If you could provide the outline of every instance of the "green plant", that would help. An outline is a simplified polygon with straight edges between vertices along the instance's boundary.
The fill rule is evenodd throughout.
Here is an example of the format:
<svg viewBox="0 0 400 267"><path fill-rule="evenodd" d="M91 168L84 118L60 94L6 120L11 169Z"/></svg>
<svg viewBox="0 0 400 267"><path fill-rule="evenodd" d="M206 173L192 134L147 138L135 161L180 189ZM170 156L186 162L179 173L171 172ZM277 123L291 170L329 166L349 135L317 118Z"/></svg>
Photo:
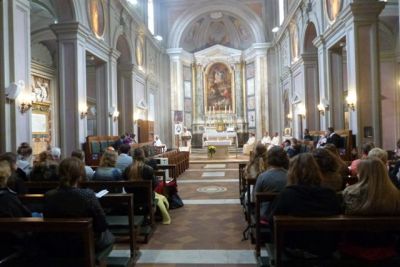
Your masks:
<svg viewBox="0 0 400 267"><path fill-rule="evenodd" d="M208 146L208 152L212 157L213 153L214 155L216 151L216 147L214 146Z"/></svg>

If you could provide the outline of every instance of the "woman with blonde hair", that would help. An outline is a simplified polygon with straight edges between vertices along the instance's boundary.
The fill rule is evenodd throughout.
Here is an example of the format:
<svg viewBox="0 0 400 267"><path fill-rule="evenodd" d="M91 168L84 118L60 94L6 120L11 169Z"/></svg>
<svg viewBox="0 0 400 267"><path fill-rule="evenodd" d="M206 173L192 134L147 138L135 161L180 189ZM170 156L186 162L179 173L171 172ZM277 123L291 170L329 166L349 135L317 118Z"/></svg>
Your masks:
<svg viewBox="0 0 400 267"><path fill-rule="evenodd" d="M400 215L400 192L392 183L388 175L387 169L383 162L378 157L368 157L367 159L363 160L359 163L358 170L359 182L346 188L343 192L343 198L345 206L345 213L355 215Z"/></svg>
<svg viewBox="0 0 400 267"><path fill-rule="evenodd" d="M345 207L345 214L353 215L378 216L400 216L400 192L392 183L388 175L387 169L384 163L377 157L369 157L359 162L358 169L359 182L346 188L343 192L343 200ZM396 255L395 238L393 234L389 233L361 233L349 234L345 243L340 248L341 252L348 255L365 260L381 260L390 258ZM379 153L382 151L375 150Z"/></svg>
<svg viewBox="0 0 400 267"><path fill-rule="evenodd" d="M259 142L255 148L255 152L253 153L252 154L250 162L246 165L245 171L245 175L246 179L250 178L254 179L258 177L259 174L263 172L267 169L267 151L266 146Z"/></svg>
<svg viewBox="0 0 400 267"><path fill-rule="evenodd" d="M96 181L115 181L122 180L122 175L121 171L117 168L116 167L115 168L118 155L115 151L106 150L102 156L100 162L99 166L93 175L93 180Z"/></svg>

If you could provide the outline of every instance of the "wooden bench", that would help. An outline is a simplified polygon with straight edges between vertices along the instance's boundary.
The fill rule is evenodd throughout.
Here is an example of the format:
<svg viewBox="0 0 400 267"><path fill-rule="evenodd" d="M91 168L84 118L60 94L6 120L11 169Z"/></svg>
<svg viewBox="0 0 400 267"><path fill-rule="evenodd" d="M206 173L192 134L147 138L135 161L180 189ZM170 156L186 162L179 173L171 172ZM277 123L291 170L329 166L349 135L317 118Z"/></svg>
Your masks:
<svg viewBox="0 0 400 267"><path fill-rule="evenodd" d="M326 217L303 217L283 216L274 216L274 243L276 247L275 250L275 259L276 267L284 266L284 263L282 259L282 255L284 248L284 242L286 237L286 233L293 231L308 231L312 232L319 231L325 231L342 233L347 232L400 232L400 216L394 217L381 217L353 216L341 215ZM389 265L392 266L400 266L400 262L396 261L396 265ZM339 264L343 261L345 265L345 260L339 260ZM354 266L363 266L361 265L351 265ZM339 266L344 266L342 265L336 265Z"/></svg>
<svg viewBox="0 0 400 267"><path fill-rule="evenodd" d="M345 129L343 130L336 130L335 133L339 134L341 141L340 139L341 146L337 148L343 160L348 161L352 160L352 157L351 152L355 145L354 140L355 136L353 135L351 130L347 130ZM310 135L313 137L313 141L314 145L316 144L318 140L321 135L325 135L325 131L310 131Z"/></svg>
<svg viewBox="0 0 400 267"><path fill-rule="evenodd" d="M129 236L130 257L127 264L130 266L134 263L135 257L139 254L137 253L136 238L135 227L134 223L133 202L133 194L108 194L98 199L100 200L101 206L105 209L109 208L110 209L117 207L124 207L124 216L117 216L113 215L109 216L106 216L106 219L111 231L114 233L114 229L120 230L122 228L128 230L123 233ZM25 195L20 195L18 196L22 203L29 206L33 206L31 204L44 205L44 194L27 194ZM123 222L121 225L121 220Z"/></svg>
<svg viewBox="0 0 400 267"><path fill-rule="evenodd" d="M141 228L141 235L144 236L144 241L146 244L154 231L155 227L155 220L154 216L155 212L152 183L151 181L144 180L142 181L95 181L81 182L79 186L83 188L89 188L97 192L106 189L110 192L121 192L124 187L126 192L133 193L134 197L135 209L138 211L138 207L141 205L148 208L143 208L144 214L139 212L135 212L135 215L144 215L148 220L148 224ZM59 182L43 181L45 182L26 182L25 185L29 193L38 194L43 194L50 190L59 187Z"/></svg>
<svg viewBox="0 0 400 267"><path fill-rule="evenodd" d="M101 156L106 148L110 146L113 146L116 140L117 141L120 137L118 136L90 136L86 137L86 142L84 145L85 157L85 161L87 165L94 166L98 166L100 161Z"/></svg>
<svg viewBox="0 0 400 267"><path fill-rule="evenodd" d="M79 265L74 264L70 266L96 267L94 238L93 231L92 218L60 219L34 218L0 218L0 232L17 232L46 233L64 232L67 233L76 233L81 237L84 250L83 259L73 259L79 261ZM67 259L57 259L61 262ZM41 259L36 259L36 263L40 264L37 262Z"/></svg>
<svg viewBox="0 0 400 267"><path fill-rule="evenodd" d="M172 168L168 168L170 171L170 175L172 178L176 178L180 175L187 169L189 168L189 152L175 150L171 150L158 155L153 158L168 158L168 165L174 166ZM157 167L162 168L162 164Z"/></svg>

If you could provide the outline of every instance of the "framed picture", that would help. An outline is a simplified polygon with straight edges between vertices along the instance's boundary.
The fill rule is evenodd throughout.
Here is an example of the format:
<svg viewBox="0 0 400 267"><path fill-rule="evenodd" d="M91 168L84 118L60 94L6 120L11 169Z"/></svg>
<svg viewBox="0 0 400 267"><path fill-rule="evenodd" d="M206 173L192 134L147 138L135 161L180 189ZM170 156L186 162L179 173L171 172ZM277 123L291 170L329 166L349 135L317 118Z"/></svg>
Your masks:
<svg viewBox="0 0 400 267"><path fill-rule="evenodd" d="M255 83L254 78L250 78L252 79L249 79L246 81L247 85L246 83L247 87L247 94L248 96L256 94L255 93Z"/></svg>
<svg viewBox="0 0 400 267"><path fill-rule="evenodd" d="M48 126L48 114L44 113L32 113L32 133L35 134L48 134L49 131Z"/></svg>
<svg viewBox="0 0 400 267"><path fill-rule="evenodd" d="M256 115L254 110L252 111L248 111L248 122L249 128L255 128L256 124Z"/></svg>
<svg viewBox="0 0 400 267"><path fill-rule="evenodd" d="M184 94L185 98L191 98L192 92L192 85L190 81L184 81Z"/></svg>
<svg viewBox="0 0 400 267"><path fill-rule="evenodd" d="M183 121L183 111L176 111L178 110L174 111L174 122L177 123L182 123Z"/></svg>

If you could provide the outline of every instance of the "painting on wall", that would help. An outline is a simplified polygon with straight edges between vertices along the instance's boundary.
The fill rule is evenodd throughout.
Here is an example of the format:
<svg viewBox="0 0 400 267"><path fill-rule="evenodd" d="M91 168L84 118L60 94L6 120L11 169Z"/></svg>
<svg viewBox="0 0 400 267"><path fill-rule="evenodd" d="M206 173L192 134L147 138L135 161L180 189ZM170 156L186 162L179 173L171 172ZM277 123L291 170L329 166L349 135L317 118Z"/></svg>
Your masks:
<svg viewBox="0 0 400 267"><path fill-rule="evenodd" d="M32 76L33 80L32 87L32 93L34 97L34 102L50 102L50 80L42 77L36 76Z"/></svg>
<svg viewBox="0 0 400 267"><path fill-rule="evenodd" d="M205 110L208 111L219 112L223 112L227 110L234 110L234 106L233 95L232 89L234 88L233 83L233 73L229 66L223 63L218 62L213 64L208 67L205 73L205 96Z"/></svg>
<svg viewBox="0 0 400 267"><path fill-rule="evenodd" d="M254 78L250 78L252 79L249 79L246 81L247 85L247 94L248 96L256 94L255 93L255 82Z"/></svg>
<svg viewBox="0 0 400 267"><path fill-rule="evenodd" d="M325 6L326 14L329 20L329 21L334 22L336 19L341 9L342 5L342 0L326 0L325 2Z"/></svg>
<svg viewBox="0 0 400 267"><path fill-rule="evenodd" d="M136 38L135 44L136 60L138 66L142 67L144 62L144 43L143 36L139 35Z"/></svg>
<svg viewBox="0 0 400 267"><path fill-rule="evenodd" d="M249 111L248 114L248 124L249 128L255 128L256 124L256 115L255 111Z"/></svg>
<svg viewBox="0 0 400 267"><path fill-rule="evenodd" d="M88 0L88 10L90 21L90 25L92 29L93 32L97 38L102 38L104 34L105 24L105 14L104 9L103 0Z"/></svg>
<svg viewBox="0 0 400 267"><path fill-rule="evenodd" d="M184 94L185 98L191 98L191 93L192 89L191 82L189 81L184 81Z"/></svg>
<svg viewBox="0 0 400 267"><path fill-rule="evenodd" d="M297 28L296 23L292 22L290 25L290 32L291 50L291 55L292 61L294 61L298 59L299 51L299 47L298 42L299 44L298 36L298 32Z"/></svg>

